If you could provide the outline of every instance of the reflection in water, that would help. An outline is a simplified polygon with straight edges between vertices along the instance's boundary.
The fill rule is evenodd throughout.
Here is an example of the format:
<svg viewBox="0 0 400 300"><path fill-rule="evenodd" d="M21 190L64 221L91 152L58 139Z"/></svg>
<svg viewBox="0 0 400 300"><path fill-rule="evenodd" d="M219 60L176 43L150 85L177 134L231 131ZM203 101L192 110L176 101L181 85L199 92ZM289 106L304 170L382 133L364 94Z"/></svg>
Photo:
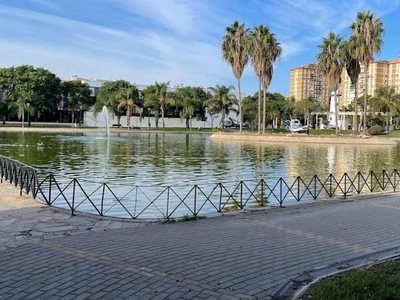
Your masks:
<svg viewBox="0 0 400 300"><path fill-rule="evenodd" d="M324 177L331 173L337 177L346 172L352 177L358 170L364 174L372 170L376 171L398 169L400 160L399 146L334 145L261 143L252 143L211 140L207 134L141 133L122 133L106 138L95 133L50 134L38 133L12 133L0 132L0 154L10 157L44 171L97 182L120 185L122 190L136 186L147 187L156 193L161 191L167 186L173 187L176 192L184 195L194 185L198 185L210 193L217 183L222 183L228 188L232 187L242 180L253 187L263 178L268 184L275 183L280 177L289 182L300 175L305 181L316 175ZM254 192L258 196L265 192L258 189ZM37 148L37 142L43 142L43 147Z"/></svg>
<svg viewBox="0 0 400 300"><path fill-rule="evenodd" d="M334 168L335 160L335 152L336 148L333 146L329 146L327 152L327 157L328 169L328 173L332 173Z"/></svg>
<svg viewBox="0 0 400 300"><path fill-rule="evenodd" d="M350 173L389 170L398 167L400 161L399 146L327 145L261 143L227 142L211 140L207 134L142 133L113 135L109 138L100 137L94 133L78 134L49 134L37 133L19 134L2 132L0 136L0 153L43 170L57 172L67 176L81 177L102 182L123 182L138 185L168 185L173 186L216 183L220 182L257 181L261 179L270 179L321 176L329 174L341 175L345 172ZM37 148L38 141L43 142L43 147Z"/></svg>

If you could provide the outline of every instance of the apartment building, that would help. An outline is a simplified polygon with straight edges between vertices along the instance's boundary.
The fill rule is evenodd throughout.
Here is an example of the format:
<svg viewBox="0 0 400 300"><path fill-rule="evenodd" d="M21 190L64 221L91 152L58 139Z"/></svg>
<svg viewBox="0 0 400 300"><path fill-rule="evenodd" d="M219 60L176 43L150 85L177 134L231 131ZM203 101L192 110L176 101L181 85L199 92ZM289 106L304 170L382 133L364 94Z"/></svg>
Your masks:
<svg viewBox="0 0 400 300"><path fill-rule="evenodd" d="M328 100L328 92L324 85L323 77L317 74L316 69L316 64L308 64L303 66L294 68L290 71L290 88L289 97L294 96L297 101L307 98L311 98L315 99L321 103L326 104ZM395 86L397 91L400 93L400 57L390 61L383 60L377 61L372 61L369 66L367 73L361 65L361 71L358 82L358 97L363 96L365 91L365 84L368 79L368 94L374 96L377 89L386 85ZM355 87L351 82L346 70L342 70L341 83L339 88L340 94L339 103L339 107L346 107L354 101L355 95Z"/></svg>
<svg viewBox="0 0 400 300"><path fill-rule="evenodd" d="M290 74L290 86L289 97L294 97L298 101L309 98L314 100L318 102L327 104L328 98L327 92L324 86L324 80L322 76L317 71L317 65L311 63L303 66L298 67L291 69Z"/></svg>
<svg viewBox="0 0 400 300"><path fill-rule="evenodd" d="M389 74L388 81L390 86L394 86L396 88L396 92L399 93L400 93L400 56L395 59L390 61L389 64Z"/></svg>

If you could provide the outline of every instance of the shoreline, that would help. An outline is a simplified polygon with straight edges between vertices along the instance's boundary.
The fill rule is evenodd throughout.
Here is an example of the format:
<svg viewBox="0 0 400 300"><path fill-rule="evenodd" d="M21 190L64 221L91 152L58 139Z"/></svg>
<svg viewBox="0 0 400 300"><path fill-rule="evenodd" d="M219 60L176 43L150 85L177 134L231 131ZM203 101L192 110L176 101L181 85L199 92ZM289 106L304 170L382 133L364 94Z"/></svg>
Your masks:
<svg viewBox="0 0 400 300"><path fill-rule="evenodd" d="M274 142L285 143L317 144L333 144L366 145L397 145L399 141L398 139L384 138L365 136L359 136L357 137L344 135L338 136L333 135L329 136L301 135L303 134L265 134L263 135L247 133L242 134L234 133L224 133L220 132L211 135L211 138L217 140L232 141L255 142L276 143Z"/></svg>
<svg viewBox="0 0 400 300"><path fill-rule="evenodd" d="M220 132L212 133L193 130L193 131L167 131L151 129L150 131L146 129L148 128L140 130L134 129L129 130L125 128L110 128L110 133L122 133L126 134L145 133L186 133L197 134L202 133L209 134L213 140L228 141L256 142L269 143L287 143L310 144L340 144L363 145L397 145L400 141L400 139L392 138L383 138L375 136L365 136L361 135L356 137L348 135L341 135L337 136L333 134L329 135L314 135L296 134L290 133L286 134L282 133L270 134L244 133L240 134L236 132ZM7 126L5 127L0 127L0 132L43 132L66 133L73 133L98 132L99 128L89 127L50 127L45 126L41 127L37 126L31 127L21 127Z"/></svg>

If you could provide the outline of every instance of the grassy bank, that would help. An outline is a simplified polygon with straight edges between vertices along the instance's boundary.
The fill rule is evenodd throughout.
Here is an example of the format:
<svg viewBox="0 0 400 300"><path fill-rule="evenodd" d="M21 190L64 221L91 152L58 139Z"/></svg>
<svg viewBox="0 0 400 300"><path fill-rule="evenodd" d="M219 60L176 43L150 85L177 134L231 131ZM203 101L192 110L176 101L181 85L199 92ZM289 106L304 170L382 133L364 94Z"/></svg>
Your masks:
<svg viewBox="0 0 400 300"><path fill-rule="evenodd" d="M400 299L400 261L395 260L367 267L346 272L321 280L310 289L301 299L306 300L354 300L365 300Z"/></svg>

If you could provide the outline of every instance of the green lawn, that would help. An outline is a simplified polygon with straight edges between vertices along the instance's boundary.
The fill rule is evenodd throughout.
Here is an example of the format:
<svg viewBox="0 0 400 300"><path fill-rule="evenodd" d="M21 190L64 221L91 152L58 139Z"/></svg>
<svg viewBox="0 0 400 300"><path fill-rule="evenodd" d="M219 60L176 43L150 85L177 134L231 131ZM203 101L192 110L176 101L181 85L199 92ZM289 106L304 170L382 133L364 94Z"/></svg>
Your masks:
<svg viewBox="0 0 400 300"><path fill-rule="evenodd" d="M363 300L367 299L372 300L389 300L400 299L400 261L395 260L375 265L338 274L320 281L309 290L301 299L306 300Z"/></svg>

